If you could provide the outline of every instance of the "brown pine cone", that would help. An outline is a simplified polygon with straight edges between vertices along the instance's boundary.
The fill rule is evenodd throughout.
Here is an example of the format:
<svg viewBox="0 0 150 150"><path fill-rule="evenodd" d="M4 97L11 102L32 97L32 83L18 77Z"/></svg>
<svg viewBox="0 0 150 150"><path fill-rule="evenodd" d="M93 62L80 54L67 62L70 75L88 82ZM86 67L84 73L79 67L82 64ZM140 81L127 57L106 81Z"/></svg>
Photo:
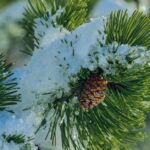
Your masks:
<svg viewBox="0 0 150 150"><path fill-rule="evenodd" d="M86 80L83 86L83 88L80 99L81 99L80 103L82 107L84 107L86 109L91 109L96 106L104 100L106 94L107 86L108 82L98 75L96 74L95 74L90 77L90 78Z"/></svg>

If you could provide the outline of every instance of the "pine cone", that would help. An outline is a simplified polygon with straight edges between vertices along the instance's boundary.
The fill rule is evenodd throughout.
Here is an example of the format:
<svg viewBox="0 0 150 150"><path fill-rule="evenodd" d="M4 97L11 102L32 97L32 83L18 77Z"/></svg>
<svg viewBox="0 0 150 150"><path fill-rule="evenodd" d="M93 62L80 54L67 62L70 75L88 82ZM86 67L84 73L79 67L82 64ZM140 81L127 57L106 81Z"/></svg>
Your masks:
<svg viewBox="0 0 150 150"><path fill-rule="evenodd" d="M86 109L91 109L96 106L104 100L107 88L107 84L108 82L98 75L96 74L93 75L88 79L85 82L83 87L83 91L82 91L80 99L81 99L80 103L82 107L83 106Z"/></svg>

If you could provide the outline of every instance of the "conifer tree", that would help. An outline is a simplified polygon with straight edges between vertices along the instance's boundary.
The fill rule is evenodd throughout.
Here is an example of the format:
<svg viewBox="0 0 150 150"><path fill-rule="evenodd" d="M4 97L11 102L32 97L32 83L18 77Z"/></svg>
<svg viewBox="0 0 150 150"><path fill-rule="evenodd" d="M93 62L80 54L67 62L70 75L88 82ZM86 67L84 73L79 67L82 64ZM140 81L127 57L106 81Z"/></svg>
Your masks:
<svg viewBox="0 0 150 150"><path fill-rule="evenodd" d="M135 144L139 141L144 141L144 136L145 118L150 109L148 105L150 97L149 91L150 77L150 27L150 21L149 17L140 12L135 11L130 16L127 11L120 10L113 12L107 17L102 17L90 20L88 16L88 0L79 0L75 1L71 0L61 1L47 1L29 0L29 4L26 10L23 22L27 31L26 52L32 55L31 60L26 67L25 72L19 83L22 103L19 107L23 107L21 112L29 114L33 112L38 115L32 120L36 119L41 121L35 125L33 130L35 137L33 138L34 149L42 148L46 140L50 149L53 147L49 145L57 145L60 136L61 149L68 150L72 149L77 150L109 150L132 149ZM24 143L24 147L28 141L32 140L32 138L20 133L15 135L3 134L2 137L9 143L11 140L17 144ZM8 105L16 103L16 96L12 98L10 104L8 97L4 95L5 99L2 99L2 104L6 101ZM33 147L27 148L26 149L32 150ZM38 140L38 136L40 137L41 143ZM3 105L0 107L4 108L7 106Z"/></svg>

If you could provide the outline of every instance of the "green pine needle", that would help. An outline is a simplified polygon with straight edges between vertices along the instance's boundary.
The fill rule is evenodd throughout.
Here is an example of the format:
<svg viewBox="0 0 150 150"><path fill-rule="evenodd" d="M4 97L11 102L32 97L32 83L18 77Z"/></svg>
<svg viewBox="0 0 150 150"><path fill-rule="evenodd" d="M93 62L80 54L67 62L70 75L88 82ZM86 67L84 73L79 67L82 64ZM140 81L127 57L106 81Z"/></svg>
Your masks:
<svg viewBox="0 0 150 150"><path fill-rule="evenodd" d="M7 143L13 142L17 144L20 144L25 143L25 136L21 134L13 134L15 135L8 134L10 135L3 134L3 139L4 137L5 141L9 142Z"/></svg>
<svg viewBox="0 0 150 150"><path fill-rule="evenodd" d="M110 15L107 22L105 29L105 31L107 35L107 43L111 43L114 41L118 42L120 44L128 44L132 46L140 45L143 46L148 47L146 48L150 49L150 38L149 33L150 35L150 20L148 16L143 15L143 13L136 11L130 16L129 16L127 11L119 10L120 11L112 12Z"/></svg>
<svg viewBox="0 0 150 150"><path fill-rule="evenodd" d="M25 52L30 55L32 55L33 51L34 51L35 47L38 47L38 40L34 35L34 25L35 27L34 20L37 18L43 17L45 20L50 15L48 14L54 15L56 15L55 14L59 8L63 8L64 10L58 18L57 16L56 22L58 25L62 25L62 26L70 31L72 31L79 26L84 23L88 21L88 12L91 11L87 9L89 9L95 4L95 0L92 0L93 3L89 2L89 0L75 0L77 1L71 0L46 0L43 2L44 1L34 0L28 0L29 4L28 7L26 7L22 24L24 28L27 32L25 39L25 42L26 46L24 52ZM89 6L90 3L91 7L87 7Z"/></svg>
<svg viewBox="0 0 150 150"><path fill-rule="evenodd" d="M105 76L103 77L109 82L108 89L104 102L90 110L85 110L81 107L79 95L80 95L85 77L89 75L89 71L82 70L78 76L80 79L78 83L70 83L72 91L69 95L64 93L60 99L55 99L53 103L49 103L47 110L45 110L45 114L40 126L37 131L43 126L48 125L49 127L49 131L46 137L51 139L54 145L56 142L56 131L59 126L61 133L63 149L68 150L72 147L76 150L80 150L83 148L89 150L96 150L113 149L129 149L130 145L134 144L138 141L144 140L144 132L142 131L145 126L144 119L145 121L145 115L150 109L144 102L150 99L149 94L150 68L147 63L144 67L139 67L132 69L125 69L118 66L120 70L117 75ZM134 46L138 45L150 48L150 22L149 18L141 13L136 11L130 16L128 15L127 11L123 11L119 10L110 14L105 27L105 31L107 35L107 40L106 44L116 41L120 44L127 44ZM57 24L62 25L66 28L71 31L87 21L87 1L76 0L76 2L69 0L67 2L54 0L56 1L49 1L51 5L51 12L53 16L60 7L64 8L64 12L57 19ZM29 32L33 41L35 40L33 27L35 18L44 17L47 19L47 4L42 3L41 8L38 3L34 5L30 0L29 1L31 7L26 10L29 21L26 25L30 26ZM52 112L51 122L50 125L46 123L50 121L46 117ZM74 104L74 97L78 97L78 102ZM30 50L33 51L35 44ZM103 76L102 72L99 73ZM37 47L38 45L38 39L37 41ZM77 135L77 138L73 137Z"/></svg>
<svg viewBox="0 0 150 150"><path fill-rule="evenodd" d="M100 150L116 148L117 149L128 149L132 146L138 141L143 141L145 136L143 131L142 131L145 126L145 113L149 111L150 109L145 102L144 96L148 96L147 93L150 89L149 87L150 71L150 67L146 65L146 66L140 69L138 68L124 72L124 76L120 76L120 80L118 80L113 77L104 77L108 81L112 81L114 82L109 82L108 89L104 102L100 104L96 107L90 110L86 110L82 108L79 102L80 100L78 96L82 88L83 81L85 77L90 75L88 70L84 69L77 75L80 79L78 83L71 83L72 91L70 95L63 94L62 98L56 99L54 103L50 103L49 106L45 112L45 117L42 122L40 128L44 125L49 125L49 132L46 138L50 138L55 145L56 133L57 127L60 127L63 149L68 150L72 147L76 150L84 149L93 150ZM50 119L51 125L47 124L46 117L50 113L54 112ZM78 102L73 102L74 97L78 97Z"/></svg>
<svg viewBox="0 0 150 150"><path fill-rule="evenodd" d="M64 93L60 99L55 99L53 103L49 103L47 110L45 112L45 116L38 130L44 125L49 126L49 131L46 137L51 139L54 145L55 144L56 134L57 127L59 127L61 132L61 136L63 149L68 150L72 147L76 150L85 149L90 150L129 149L138 141L143 141L145 136L143 130L145 126L145 121L146 113L150 111L150 107L145 102L150 100L149 92L150 90L149 86L150 76L150 67L148 62L143 66L137 66L130 69L126 68L122 68L119 64L115 67L119 70L115 75L108 75L104 76L101 68L98 68L98 73L105 78L104 79L108 81L108 88L105 100L100 104L96 107L90 110L84 110L80 104L80 93L81 93L84 81L90 76L90 71L82 68L77 77L79 78L78 83L70 82L70 86L72 90L69 95ZM149 29L150 22L149 18L141 13L136 11L129 17L127 11L121 11L121 10L110 14L109 18L105 27L105 31L107 35L107 40L106 44L111 43L115 41L120 44L128 44L132 46L138 45L147 47L149 50L150 46L150 27ZM53 114L50 120L50 125L48 124L49 120L46 121L48 114ZM75 97L79 100L74 103L74 97ZM127 61L131 62L134 60L129 60ZM135 60L139 58L134 58Z"/></svg>
<svg viewBox="0 0 150 150"><path fill-rule="evenodd" d="M17 92L17 84L15 80L17 80L11 76L14 74L9 71L10 65L7 65L2 54L0 54L0 111L4 110L6 108L10 105L13 105L17 103L20 99L20 95L16 94Z"/></svg>
<svg viewBox="0 0 150 150"><path fill-rule="evenodd" d="M53 16L60 7L64 8L64 10L60 17L56 20L59 25L62 25L70 31L72 31L79 26L84 23L87 22L88 18L88 12L87 14L88 9L87 8L88 0L75 0L77 1L70 0L62 1L64 0L58 1L60 0L51 0L51 5L52 7L51 12L51 13Z"/></svg>
<svg viewBox="0 0 150 150"><path fill-rule="evenodd" d="M25 9L24 16L24 20L23 18L22 25L23 27L26 31L26 35L24 41L25 39L25 48L24 52L30 55L32 55L33 52L35 47L38 47L38 40L34 35L34 19L41 17L44 17L45 19L47 10L45 3L44 5L43 1L35 0L28 0L29 4L28 5Z"/></svg>

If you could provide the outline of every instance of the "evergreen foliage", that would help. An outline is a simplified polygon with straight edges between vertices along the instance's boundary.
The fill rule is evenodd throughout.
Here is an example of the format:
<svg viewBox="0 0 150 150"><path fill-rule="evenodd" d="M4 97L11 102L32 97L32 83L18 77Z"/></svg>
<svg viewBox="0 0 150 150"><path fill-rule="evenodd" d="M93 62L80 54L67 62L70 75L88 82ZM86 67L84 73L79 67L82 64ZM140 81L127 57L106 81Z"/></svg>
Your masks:
<svg viewBox="0 0 150 150"><path fill-rule="evenodd" d="M4 140L4 142L10 144L10 143L14 143L14 144L18 145L19 148L20 146L20 150L33 150L33 147L31 143L30 142L32 139L33 141L33 138L27 137L26 136L22 134L16 134L18 133L14 134L3 134L2 136Z"/></svg>
<svg viewBox="0 0 150 150"><path fill-rule="evenodd" d="M91 7L98 1L94 0L91 1L87 0L79 0L75 1L71 0L47 0L43 1L35 0L28 0L29 4L25 11L24 16L25 16L22 23L23 26L27 32L26 39L25 37L26 47L24 51L25 52L28 54L32 55L33 51L34 51L34 47L38 47L38 40L34 35L34 29L33 31L34 24L34 20L37 18L42 17L46 20L49 15L49 14L54 15L58 9L63 8L64 11L63 12L56 20L57 25L61 25L63 26L70 31L72 31L80 25L87 22L88 20L88 16L90 12Z"/></svg>
<svg viewBox="0 0 150 150"><path fill-rule="evenodd" d="M147 47L149 50L150 46L150 35L149 37L150 31L150 27L149 29L150 24L150 20L148 16L142 14L144 13L136 11L130 16L129 16L127 11L119 10L120 11L112 12L109 17L106 25L107 43L110 43L114 41L118 42L120 44L128 44L134 46L139 45Z"/></svg>
<svg viewBox="0 0 150 150"><path fill-rule="evenodd" d="M7 143L13 142L17 144L20 144L25 142L25 136L21 134L16 134L12 135L8 134L10 135L3 134L3 139L4 137L5 141L9 142Z"/></svg>
<svg viewBox="0 0 150 150"><path fill-rule="evenodd" d="M51 1L51 5L52 9L51 8L51 13L53 16L60 7L60 6L65 9L64 10L62 14L61 14L59 18L57 18L56 22L61 25L62 25L70 31L74 30L76 28L80 25L86 22L87 20L88 15L87 12L87 6L88 0L79 0L75 1L69 0L59 2L61 1L58 0L54 0L56 1Z"/></svg>
<svg viewBox="0 0 150 150"><path fill-rule="evenodd" d="M54 110L52 117L50 118L51 122L49 132L51 140L55 143L56 129L57 126L60 126L61 133L63 146L64 150L69 150L72 144L75 149L80 150L81 148L93 150L97 149L99 150L116 148L117 149L128 149L132 143L144 140L144 134L142 130L145 126L144 119L145 121L145 113L149 111L149 107L144 103L144 97L148 97L147 93L149 90L149 75L150 68L146 67L139 70L139 68L132 70L127 71L120 74L120 78L114 76L112 77L105 77L105 80L109 81L109 89L106 95L104 102L96 107L90 110L85 110L81 107L79 103L73 103L75 96L78 96L82 88L84 80L89 73L89 71L85 70L81 70L80 75L79 73L80 78L78 83L71 83L72 89L72 93L69 95L63 95L61 99L56 99L54 103L50 103L44 116L46 116ZM42 120L41 127L46 124L46 117ZM79 96L77 101L80 101Z"/></svg>
<svg viewBox="0 0 150 150"><path fill-rule="evenodd" d="M36 133L43 127L48 126L49 130L45 138L51 140L53 144L56 144L57 137L56 132L59 128L61 132L62 146L64 150L70 150L72 146L76 150L86 149L89 150L108 150L113 149L118 150L122 149L123 150L129 149L138 141L143 141L145 136L143 130L145 126L145 121L146 113L150 111L150 107L146 104L150 99L149 91L150 71L150 63L149 61L144 65L140 65L130 68L127 66L123 66L117 62L115 67L118 69L118 73L106 75L102 68L98 68L92 72L85 68L81 68L79 73L75 75L78 80L76 81L70 81L69 86L72 90L68 93L65 93L63 89L59 89L63 92L61 98L55 99L56 96L54 92L50 97L54 97L54 101L50 101L45 109L43 119ZM56 0L54 1L50 0L46 2L35 0L29 0L29 5L26 9L25 16L23 23L27 31L27 51L30 55L34 52L34 47L38 47L38 41L34 34L34 19L41 17L48 21L49 14L49 6L51 6L50 12L53 16L60 7L64 9L63 13L56 19L56 23L63 26L70 31L72 31L88 20L88 8L89 0L84 0L71 1L73 0L60 1ZM144 15L136 10L130 17L127 11L118 10L120 11L112 12L108 18L105 28L105 32L107 36L105 46L99 42L99 45L104 48L114 42L118 42L118 47L114 47L114 53L117 53L119 45L123 44L127 44L131 46L144 46L148 52L150 48L150 22L149 17ZM105 99L101 104L91 109L84 109L80 104L80 98L84 83L94 72L104 78L108 83L108 87ZM19 99L19 95L16 94L17 90L15 80L15 78L9 78L13 75L8 70L10 66L6 64L2 55L0 55L0 110L4 110L8 105L16 104ZM18 144L25 142L25 136L20 134L18 135L4 135L3 136L6 141L10 142L12 141ZM143 56L139 55L132 58L130 52L126 59L129 65ZM114 63L108 60L110 64Z"/></svg>
<svg viewBox="0 0 150 150"><path fill-rule="evenodd" d="M34 28L33 30L34 24L34 19L38 18L39 17L44 17L46 14L47 10L45 5L42 1L34 0L28 0L29 4L25 9L24 16L24 20L23 18L22 25L25 30L26 30L25 43L25 48L24 52L30 55L32 55L33 51L34 51L34 47L38 47L38 40L34 35Z"/></svg>
<svg viewBox="0 0 150 150"><path fill-rule="evenodd" d="M17 84L15 80L17 79L13 77L13 73L10 72L9 69L11 65L7 65L5 59L4 61L4 57L1 53L0 55L0 111L4 110L6 108L10 105L14 105L15 104L19 101L20 97L21 96L17 94Z"/></svg>
<svg viewBox="0 0 150 150"><path fill-rule="evenodd" d="M47 109L45 110L45 114L40 126L37 130L37 132L45 125L49 125L49 131L46 138L50 138L55 143L57 126L59 126L61 131L62 144L64 149L67 150L72 146L77 150L83 149L95 150L112 149L129 149L131 144L144 140L144 134L142 130L145 126L144 119L145 121L145 114L149 111L149 107L144 102L149 100L148 90L149 91L150 72L149 61L147 64L139 68L139 66L130 69L124 68L119 64L117 65L119 72L114 75L104 75L100 67L96 72L101 75L104 79L108 81L108 90L104 102L91 110L86 110L81 107L79 103L73 103L75 96L80 102L79 96L84 82L92 73L88 70L81 69L80 73L77 75L79 79L77 83L70 83L72 90L70 94L63 93L62 97L59 99L55 99L54 102L49 103ZM107 40L106 45L115 41L120 44L128 44L132 46L140 45L146 47L149 51L150 45L150 39L149 35L150 31L149 27L150 21L148 17L137 11L135 11L130 17L126 11L119 10L110 14L105 27L105 32L107 35ZM57 20L57 23L62 25L71 31L87 20L86 6L83 1L79 3L77 1L75 4L71 1L67 1L67 3L55 1L50 1L52 8L50 13L55 14L61 4L65 10ZM45 12L44 18L47 13L43 4L42 11L37 7L33 7L30 3L31 10L29 14L37 17ZM51 123L47 124L47 115L52 112ZM136 57L127 61L130 64L139 57ZM79 4L81 12L78 9L78 4ZM117 47L114 52L117 52Z"/></svg>

